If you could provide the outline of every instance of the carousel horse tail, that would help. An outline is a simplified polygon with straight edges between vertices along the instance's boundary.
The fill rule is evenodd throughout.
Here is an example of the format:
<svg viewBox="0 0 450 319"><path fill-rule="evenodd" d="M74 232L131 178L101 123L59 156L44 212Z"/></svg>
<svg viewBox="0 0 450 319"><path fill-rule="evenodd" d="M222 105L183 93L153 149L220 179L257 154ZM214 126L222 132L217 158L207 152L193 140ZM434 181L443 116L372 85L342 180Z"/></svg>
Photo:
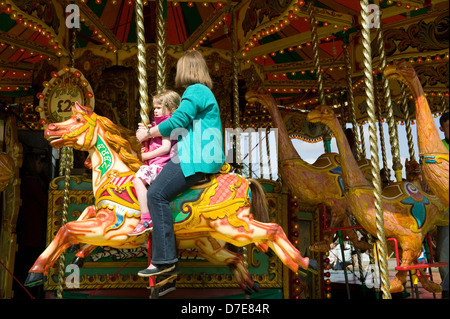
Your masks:
<svg viewBox="0 0 450 319"><path fill-rule="evenodd" d="M268 223L269 221L269 217L266 198L264 191L260 183L253 179L248 179L250 187L251 195L251 209L254 219L261 222ZM259 250L264 253L268 252L269 247L263 243L254 243Z"/></svg>
<svg viewBox="0 0 450 319"><path fill-rule="evenodd" d="M261 222L265 223L269 223L269 216L266 198L264 191L260 183L253 179L248 179L250 187L251 195L251 209L254 219Z"/></svg>

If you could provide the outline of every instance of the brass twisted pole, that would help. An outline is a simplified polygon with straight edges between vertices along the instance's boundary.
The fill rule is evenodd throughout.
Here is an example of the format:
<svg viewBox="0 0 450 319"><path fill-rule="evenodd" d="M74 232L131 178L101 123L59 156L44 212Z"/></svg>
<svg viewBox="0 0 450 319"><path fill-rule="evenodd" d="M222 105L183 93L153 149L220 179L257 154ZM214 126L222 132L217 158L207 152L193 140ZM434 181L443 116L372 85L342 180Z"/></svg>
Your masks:
<svg viewBox="0 0 450 319"><path fill-rule="evenodd" d="M376 80L374 80L374 89L376 94L378 94L376 100L375 98L377 112L376 112L379 125L378 125L380 140L380 142L382 157L385 179L389 181L390 179L390 173L388 169L388 165L387 158L385 141L384 134L382 112L381 105L381 100L379 96L379 92Z"/></svg>
<svg viewBox="0 0 450 319"><path fill-rule="evenodd" d="M151 124L150 123L149 107L148 88L147 80L146 59L145 36L144 27L143 4L143 0L136 0L135 8L136 12L137 39L137 43L138 51L137 55L138 61L138 69L139 91L140 112L141 122L145 125Z"/></svg>
<svg viewBox="0 0 450 319"><path fill-rule="evenodd" d="M448 100L447 102L444 94L442 94L441 97L441 102L443 109L443 113L448 112L449 108L449 105Z"/></svg>
<svg viewBox="0 0 450 319"><path fill-rule="evenodd" d="M63 206L61 214L61 227L67 223L68 210L69 196L69 191L70 177L71 169L73 165L73 148L69 147L65 147L60 151L64 154L61 156L62 160L60 163L60 170L64 171L65 176L64 183L64 189ZM59 258L58 271L58 281L56 295L57 299L63 299L63 289L65 274L65 252L62 252Z"/></svg>
<svg viewBox="0 0 450 319"><path fill-rule="evenodd" d="M166 58L167 40L166 17L166 12L164 7L165 1L163 0L157 0L156 3L156 12L157 20L156 33L157 55L157 93L163 92L166 88Z"/></svg>
<svg viewBox="0 0 450 319"><path fill-rule="evenodd" d="M265 141L266 139L266 149L268 160L269 177L270 180L272 180L273 176L272 171L271 158L270 143L270 139L269 135L270 133L270 129L266 128L265 130L266 134Z"/></svg>
<svg viewBox="0 0 450 319"><path fill-rule="evenodd" d="M319 96L319 104L325 104L325 98L323 88L323 80L320 63L319 50L319 44L317 32L315 13L314 14L313 3L315 1L310 1L308 8L308 13L310 21L311 32L313 48L313 53L314 65L317 79L317 83Z"/></svg>
<svg viewBox="0 0 450 319"><path fill-rule="evenodd" d="M317 83L319 96L319 104L324 105L326 104L323 86L323 78L321 70L320 60L319 53L319 38L318 40L316 21L313 3L315 1L310 1L308 8L308 13L310 21L311 33L312 38L313 50L314 65L317 79ZM321 125L323 132L323 138L324 142L325 152L329 153L331 150L330 144L331 138L330 129L325 125Z"/></svg>
<svg viewBox="0 0 450 319"><path fill-rule="evenodd" d="M63 208L61 214L61 227L67 223L68 210L69 196L69 190L71 169L73 166L73 148L64 146L60 152L60 166L59 170L60 176L65 175L64 185ZM58 281L56 294L58 300L63 298L63 289L65 274L65 251L61 253L58 262ZM76 29L72 28L69 32L71 32L71 36L69 44L69 67L74 67L75 63L76 34Z"/></svg>
<svg viewBox="0 0 450 319"><path fill-rule="evenodd" d="M377 43L379 48L380 58L381 77L384 101L384 104L387 111L387 119L389 130L389 134L393 164L393 168L397 182L402 181L402 171L403 167L401 161L399 144L398 139L398 130L395 121L393 112L393 108L391 94L388 79L384 75L384 71L387 63L386 58L385 48L382 28L379 28L377 35Z"/></svg>
<svg viewBox="0 0 450 319"><path fill-rule="evenodd" d="M361 145L361 154L362 158L366 158L366 146L365 142L364 129L362 123L359 127L360 131Z"/></svg>
<svg viewBox="0 0 450 319"><path fill-rule="evenodd" d="M411 125L410 116L407 98L406 90L406 86L401 82L400 81L401 95L401 102L405 116L405 124L407 136L408 145L410 157L410 160L415 160L415 152L413 138Z"/></svg>
<svg viewBox="0 0 450 319"><path fill-rule="evenodd" d="M240 141L241 137L240 116L239 99L239 88L238 84L239 78L239 70L238 47L238 40L236 15L233 10L232 17L232 21L231 26L232 30L232 55L233 71L232 80L233 102L234 120L233 118L234 126L236 131L235 138L235 150L236 158L239 164L241 161L241 145ZM237 171L241 175L241 170L240 165Z"/></svg>
<svg viewBox="0 0 450 319"><path fill-rule="evenodd" d="M379 172L378 144L375 118L376 120L374 98L374 89L373 82L372 63L371 40L370 36L368 0L360 0L361 10L362 40L363 44L364 66L364 72L366 88L366 100L368 107L369 122L370 146L372 166L372 174L374 190L374 201L376 213L376 220L379 256L381 267L381 275L383 299L391 299L387 258L387 248L385 232L381 194L381 184Z"/></svg>
<svg viewBox="0 0 450 319"><path fill-rule="evenodd" d="M356 118L356 112L355 108L353 87L352 82L351 63L349 54L348 49L348 45L346 42L345 38L343 48L346 67L346 75L348 95L348 100L350 111L350 118L352 125L352 129L355 140L356 152L356 160L359 161L361 160L361 155L359 134L357 128L358 126ZM365 284L364 274L360 249L356 249L357 253L358 269L359 267L360 280L363 285ZM350 216L351 224L353 225L357 224L356 219L353 214Z"/></svg>
<svg viewBox="0 0 450 319"><path fill-rule="evenodd" d="M355 107L353 87L352 78L351 67L351 63L349 54L348 49L348 45L345 43L343 47L344 56L346 67L346 75L348 95L348 102L350 110L350 117L352 125L352 128L355 140L356 146L356 159L357 161L361 160L361 156L360 141L359 134L357 130L358 124L357 124Z"/></svg>

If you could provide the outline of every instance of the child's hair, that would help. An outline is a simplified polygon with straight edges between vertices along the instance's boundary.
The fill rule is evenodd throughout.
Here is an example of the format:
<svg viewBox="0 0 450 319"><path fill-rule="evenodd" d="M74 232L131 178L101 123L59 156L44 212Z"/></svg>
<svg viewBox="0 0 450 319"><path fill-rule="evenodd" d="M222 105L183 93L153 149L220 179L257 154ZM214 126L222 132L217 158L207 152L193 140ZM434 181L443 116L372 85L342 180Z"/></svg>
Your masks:
<svg viewBox="0 0 450 319"><path fill-rule="evenodd" d="M177 92L171 90L167 90L158 94L153 97L153 104L158 103L163 106L167 108L169 112L173 113L178 107L181 101L181 97L180 96Z"/></svg>
<svg viewBox="0 0 450 319"><path fill-rule="evenodd" d="M177 66L177 71L176 75L175 82L176 87L187 87L190 85L200 83L212 89L213 83L209 73L208 67L204 58L200 52L195 50L189 50L184 53L178 61Z"/></svg>

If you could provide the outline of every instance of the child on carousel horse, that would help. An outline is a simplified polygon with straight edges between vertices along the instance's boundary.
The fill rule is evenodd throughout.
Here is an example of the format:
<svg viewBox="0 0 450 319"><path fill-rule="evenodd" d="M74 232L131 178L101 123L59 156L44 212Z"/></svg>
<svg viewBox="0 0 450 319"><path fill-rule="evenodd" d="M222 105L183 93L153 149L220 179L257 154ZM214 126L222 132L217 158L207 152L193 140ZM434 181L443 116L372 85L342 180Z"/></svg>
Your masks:
<svg viewBox="0 0 450 319"><path fill-rule="evenodd" d="M141 219L139 223L133 231L128 234L131 236L137 236L153 229L153 225L147 202L147 186L152 184L165 165L170 159L173 154L174 146L175 141L171 141L169 137L156 136L142 142L141 156L144 163L136 173L135 178L133 182L141 211ZM150 125L155 126L170 118L172 113L178 108L181 99L178 93L170 90L167 90L154 96L153 101L154 121ZM139 123L139 127L144 127L143 123Z"/></svg>
<svg viewBox="0 0 450 319"><path fill-rule="evenodd" d="M154 136L171 136L176 132L183 132L183 134L175 133L178 136L177 149L178 149L177 160L170 160L149 188L148 192L149 204L154 226L152 237L152 261L148 268L138 272L139 276L147 277L170 272L177 272L177 253L174 229L170 204L170 200L177 195L205 178L207 174L213 174L219 172L225 160L223 149L222 129L219 106L211 90L213 85L205 59L199 51L192 50L184 53L177 63L177 71L175 81L175 86L185 89L179 107L170 119L158 125L148 128L139 128L135 135L140 142Z"/></svg>

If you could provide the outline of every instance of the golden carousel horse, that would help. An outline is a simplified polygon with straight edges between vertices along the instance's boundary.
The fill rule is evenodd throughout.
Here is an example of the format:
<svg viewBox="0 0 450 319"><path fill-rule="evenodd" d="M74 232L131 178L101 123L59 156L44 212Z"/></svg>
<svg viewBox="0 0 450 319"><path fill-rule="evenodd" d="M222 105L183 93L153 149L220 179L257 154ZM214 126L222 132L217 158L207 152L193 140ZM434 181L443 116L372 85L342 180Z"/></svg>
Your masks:
<svg viewBox="0 0 450 319"><path fill-rule="evenodd" d="M395 61L392 65L388 66L384 71L385 76L389 79L395 79L406 84L410 89L415 101L418 146L420 155L420 159L421 169L425 180L434 194L448 207L449 205L449 152L442 142L421 83L419 78L415 70L409 62L405 61Z"/></svg>
<svg viewBox="0 0 450 319"><path fill-rule="evenodd" d="M276 101L270 93L261 88L255 88L247 91L245 95L246 100L250 102L256 102L266 106L272 118L273 125L278 128L279 168L282 179L292 193L299 198L301 202L311 205L317 205L324 204L331 210L330 223L329 228L334 229L343 226L351 226L348 216L349 210L349 206L347 201L344 196L344 189L341 176L341 159L338 153L328 153L322 154L312 165L301 158L291 141L286 125L278 108ZM332 232L324 232L322 240L311 245L310 250L318 252L328 252L336 231ZM358 238L357 234L353 230L343 231L351 240L355 247L363 251L370 249L372 247L366 241ZM370 172L370 163L366 158L358 162L359 168L365 172Z"/></svg>
<svg viewBox="0 0 450 319"><path fill-rule="evenodd" d="M48 125L44 133L52 147L59 148L66 146L89 152L95 205L87 207L78 220L67 223L60 228L53 240L30 269L26 283L29 286L41 284L49 269L64 250L73 245L84 244L76 257L86 257L97 246L109 246L115 248L134 248L146 245L148 238L146 234L135 236L128 235L140 221L140 210L133 184L135 173L142 164L133 154L131 143L121 136L120 128L105 117L99 116L90 108L76 103L71 118L63 122ZM240 247L253 243L263 250L270 247L287 267L296 273L299 267L313 271L318 269L317 261L302 256L298 250L289 242L281 226L275 223L268 223L268 215L264 192L259 182L234 174L218 174L209 176L209 181L203 184L194 186L174 199L171 204L178 249L194 248L207 260L215 264L227 264L231 267L241 288L245 290L255 288L254 283L244 264L243 256L224 248L227 242Z"/></svg>
<svg viewBox="0 0 450 319"><path fill-rule="evenodd" d="M421 251L422 243L426 235L437 226L446 226L449 222L449 215L445 212L446 207L438 197L426 193L410 182L403 181L392 183L384 188L382 194L382 205L385 231L386 237L396 238L402 250L402 260L401 267L406 267L416 264ZM349 203L352 212L361 226L373 236L377 236L375 200L374 199L374 188L361 172L353 155L338 119L330 106L322 105L317 107L307 115L307 120L314 123L319 122L326 124L332 131L336 138L337 144L342 161L342 176L346 191L345 195ZM399 270L390 284L391 293L402 292L406 281L407 270ZM442 287L423 276L418 277L424 288L431 292L442 292Z"/></svg>

